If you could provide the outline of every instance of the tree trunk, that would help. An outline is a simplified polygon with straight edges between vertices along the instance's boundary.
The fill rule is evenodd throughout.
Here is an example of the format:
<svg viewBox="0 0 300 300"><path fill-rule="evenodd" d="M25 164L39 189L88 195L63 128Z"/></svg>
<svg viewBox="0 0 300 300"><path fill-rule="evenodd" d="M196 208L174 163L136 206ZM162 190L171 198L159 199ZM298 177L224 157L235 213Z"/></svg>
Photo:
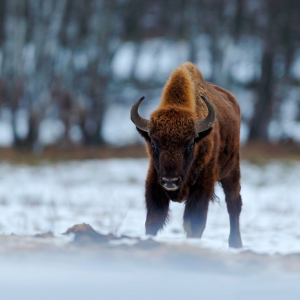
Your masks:
<svg viewBox="0 0 300 300"><path fill-rule="evenodd" d="M255 105L255 109L253 118L250 125L249 142L261 142L265 143L269 141L268 128L272 118L273 109L274 101L274 74L273 70L274 60L274 52L269 47L264 50L262 55L261 72L261 77L258 85L257 94L257 101Z"/></svg>
<svg viewBox="0 0 300 300"><path fill-rule="evenodd" d="M197 43L199 36L199 29L197 25L197 1L195 0L191 0L190 2L186 3L184 13L187 39L189 44L189 49L188 60L191 62L196 63L197 59L197 54L199 50L198 47L198 43Z"/></svg>

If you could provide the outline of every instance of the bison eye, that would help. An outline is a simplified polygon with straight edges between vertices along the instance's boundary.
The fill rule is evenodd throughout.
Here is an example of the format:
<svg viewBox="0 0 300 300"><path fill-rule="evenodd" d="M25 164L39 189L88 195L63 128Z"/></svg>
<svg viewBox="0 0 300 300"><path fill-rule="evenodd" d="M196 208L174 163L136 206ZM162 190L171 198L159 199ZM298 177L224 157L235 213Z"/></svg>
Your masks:
<svg viewBox="0 0 300 300"><path fill-rule="evenodd" d="M188 147L188 151L192 151L194 147L194 143L190 144Z"/></svg>
<svg viewBox="0 0 300 300"><path fill-rule="evenodd" d="M159 151L158 147L155 145L156 144L152 142L151 145L152 151L154 155L158 155Z"/></svg>

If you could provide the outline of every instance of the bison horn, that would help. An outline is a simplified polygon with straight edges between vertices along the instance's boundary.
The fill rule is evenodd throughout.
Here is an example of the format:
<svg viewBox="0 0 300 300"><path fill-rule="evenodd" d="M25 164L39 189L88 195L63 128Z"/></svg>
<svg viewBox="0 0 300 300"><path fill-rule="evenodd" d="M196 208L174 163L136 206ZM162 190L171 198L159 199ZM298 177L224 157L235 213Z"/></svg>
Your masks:
<svg viewBox="0 0 300 300"><path fill-rule="evenodd" d="M133 123L134 123L137 128L143 131L148 132L148 126L149 120L145 119L140 116L138 112L138 108L140 104L143 100L145 97L143 96L132 106L131 111L131 119Z"/></svg>
<svg viewBox="0 0 300 300"><path fill-rule="evenodd" d="M202 95L201 97L204 101L205 102L208 109L208 114L206 118L202 120L197 120L196 123L196 128L198 133L205 131L210 128L213 124L215 120L215 111L211 103L207 100L205 96Z"/></svg>

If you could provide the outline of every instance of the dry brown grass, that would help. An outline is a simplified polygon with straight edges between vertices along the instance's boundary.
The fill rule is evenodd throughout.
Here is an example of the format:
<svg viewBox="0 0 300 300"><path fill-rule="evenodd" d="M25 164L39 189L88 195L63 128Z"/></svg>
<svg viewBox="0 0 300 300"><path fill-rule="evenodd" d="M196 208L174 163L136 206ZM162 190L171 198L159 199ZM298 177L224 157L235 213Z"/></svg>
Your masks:
<svg viewBox="0 0 300 300"><path fill-rule="evenodd" d="M251 143L246 145L241 148L241 155L242 159L245 159L254 162L263 163L271 159L290 160L300 160L300 145L295 143L277 144Z"/></svg>
<svg viewBox="0 0 300 300"><path fill-rule="evenodd" d="M7 161L13 163L37 164L44 161L57 162L62 161L73 160L96 159L125 158L140 158L147 157L145 146L139 144L120 147L105 146L103 147L78 147L66 148L48 147L42 152L37 154L29 151L20 151L10 148L0 148L0 161ZM271 159L300 160L300 144L270 144L257 143L253 144L247 144L241 148L241 158L257 163L263 163Z"/></svg>
<svg viewBox="0 0 300 300"><path fill-rule="evenodd" d="M102 147L90 147L82 148L84 147L61 148L50 147L45 149L40 153L35 153L28 151L23 151L17 150L10 148L0 148L0 161L7 161L12 163L16 163L37 164L43 161L57 162L62 161L73 160L96 159L123 158L139 158L146 157L146 151L144 146L140 145L129 145L131 146L117 147L106 146Z"/></svg>

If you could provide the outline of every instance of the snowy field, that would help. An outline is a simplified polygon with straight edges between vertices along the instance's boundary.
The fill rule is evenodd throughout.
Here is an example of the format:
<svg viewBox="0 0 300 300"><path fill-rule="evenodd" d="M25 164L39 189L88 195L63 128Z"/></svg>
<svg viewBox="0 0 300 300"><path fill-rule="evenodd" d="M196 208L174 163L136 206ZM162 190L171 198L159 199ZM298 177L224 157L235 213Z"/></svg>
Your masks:
<svg viewBox="0 0 300 300"><path fill-rule="evenodd" d="M70 299L74 300L89 299L136 300L165 299L180 300L184 299L239 300L298 300L300 293L299 277L300 269L300 209L299 194L300 162L271 161L261 166L242 162L242 195L244 203L241 219L241 230L245 248L241 251L228 249L229 222L222 190L216 185L216 192L220 200L210 205L207 227L201 240L185 238L182 226L183 204L172 203L170 222L154 241L144 236L145 209L144 204L144 182L148 163L147 159L111 159L67 162L54 164L46 163L33 166L1 163L0 168L0 275L1 299L24 300ZM69 228L79 223L88 223L101 234L126 235L134 238L95 244L91 242L84 244L73 242L74 236L61 235ZM56 237L38 238L32 235L52 231Z"/></svg>
<svg viewBox="0 0 300 300"><path fill-rule="evenodd" d="M51 231L58 237L74 224L87 223L100 233L112 233L118 236L123 235L145 238L144 233L145 210L144 203L144 184L148 163L148 159L113 159L103 160L76 161L53 164L44 163L36 166L16 165L1 162L0 169L0 232L5 235L13 233L19 235L30 235ZM246 162L242 162L242 185L243 211L241 217L241 232L245 248L258 253L272 254L276 253L285 254L300 252L300 187L299 183L300 173L300 162L282 162L272 161L260 166ZM229 222L223 193L220 187L216 185L216 193L220 200L210 204L207 226L202 239L186 239L183 230L182 224L183 204L171 203L171 220L155 240L176 244L190 244L201 247L221 251L228 251L227 240L229 232Z"/></svg>

